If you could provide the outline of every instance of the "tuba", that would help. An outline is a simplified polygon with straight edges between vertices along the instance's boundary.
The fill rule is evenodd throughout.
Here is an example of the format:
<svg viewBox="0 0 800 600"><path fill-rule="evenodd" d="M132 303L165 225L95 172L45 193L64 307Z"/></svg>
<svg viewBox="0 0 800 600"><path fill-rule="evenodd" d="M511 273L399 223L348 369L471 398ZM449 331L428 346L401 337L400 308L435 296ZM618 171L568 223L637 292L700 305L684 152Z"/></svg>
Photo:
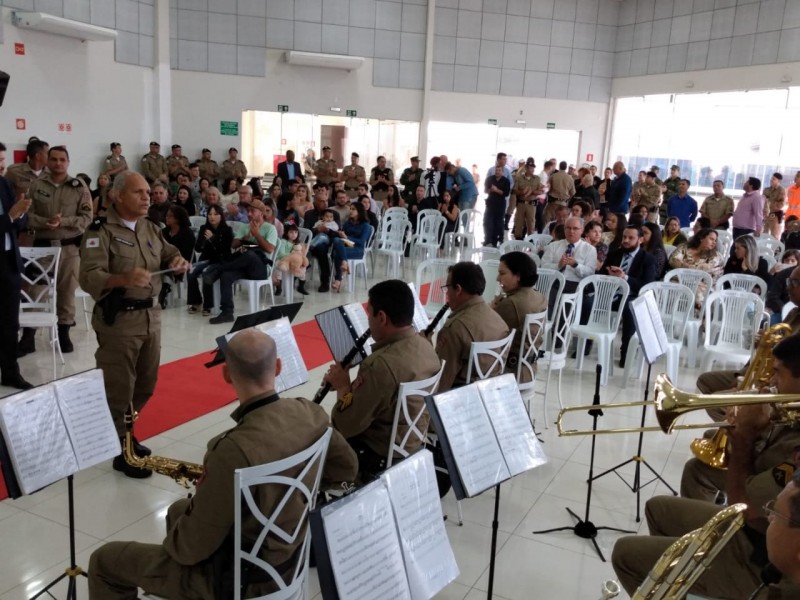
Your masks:
<svg viewBox="0 0 800 600"><path fill-rule="evenodd" d="M741 382L737 388L738 392L757 391L768 386L773 374L772 349L775 345L786 337L792 335L792 329L788 324L780 323L765 331L759 343L755 354L751 360ZM727 451L728 435L726 428L720 428L711 439L702 438L693 440L690 445L691 451L700 462L714 468L727 469L728 457Z"/></svg>

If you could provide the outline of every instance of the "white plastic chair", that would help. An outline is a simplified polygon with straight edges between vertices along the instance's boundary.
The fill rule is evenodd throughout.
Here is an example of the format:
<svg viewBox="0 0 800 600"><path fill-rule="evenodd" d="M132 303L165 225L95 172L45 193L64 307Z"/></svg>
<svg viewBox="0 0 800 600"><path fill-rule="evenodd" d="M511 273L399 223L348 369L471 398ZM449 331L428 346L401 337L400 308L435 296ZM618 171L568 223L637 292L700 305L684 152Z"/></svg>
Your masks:
<svg viewBox="0 0 800 600"><path fill-rule="evenodd" d="M92 297L90 295L79 287L75 291L75 296L76 300L80 299L82 303L82 310L84 317L85 324L87 331L90 330L89 315L92 312L88 310L87 303L87 299Z"/></svg>
<svg viewBox="0 0 800 600"><path fill-rule="evenodd" d="M764 258L767 264L767 269L770 271L774 268L777 263L777 260L773 255L769 254L762 254L761 257Z"/></svg>
<svg viewBox="0 0 800 600"><path fill-rule="evenodd" d="M392 207L385 211L379 220L379 225L376 237L379 244L383 239L386 232L390 229L390 225L392 221L401 221L410 220L408 210L402 207Z"/></svg>
<svg viewBox="0 0 800 600"><path fill-rule="evenodd" d="M427 430L423 431L419 429L418 424L421 418L426 413L426 408L424 400L426 396L435 394L445 365L444 360L437 374L427 379L411 382L404 382L399 385L395 414L390 438L391 442L386 463L386 469L392 466L396 454L404 458L408 457L411 453L408 449L412 441L419 442L412 447L424 447L427 437ZM409 397L421 397L422 399L415 413L411 415L412 409L409 405ZM406 430L398 444L397 437L401 417Z"/></svg>
<svg viewBox="0 0 800 600"><path fill-rule="evenodd" d="M432 255L435 257L438 253L443 241L445 228L448 220L436 210L436 214L422 215L418 218L418 223L417 232L411 237L411 255L416 257L420 250L424 250L426 259Z"/></svg>
<svg viewBox="0 0 800 600"><path fill-rule="evenodd" d="M613 373L613 358L612 345L617 333L623 309L629 293L629 287L626 281L621 278L602 275L592 275L581 280L576 291L577 297L576 316L570 333L578 339L577 348L577 369L582 370L586 341L593 338L598 344L598 362L602 365L601 384L607 385L609 375ZM594 293L589 317L586 324L580 324L583 304L588 301L586 288L591 286ZM618 297L617 308L612 307Z"/></svg>
<svg viewBox="0 0 800 600"><path fill-rule="evenodd" d="M552 236L545 234L532 234L525 236L524 241L533 244L536 248L536 252L544 252L545 248L548 244L552 242Z"/></svg>
<svg viewBox="0 0 800 600"><path fill-rule="evenodd" d="M482 247L470 250L468 257L464 259L479 264L485 260L499 260L501 255L498 249L490 247Z"/></svg>
<svg viewBox="0 0 800 600"><path fill-rule="evenodd" d="M744 364L751 357L756 332L764 310L764 303L755 293L727 289L713 292L709 296L705 308L705 323L715 323L714 327L707 326L705 330L704 351L702 369L707 372L716 361Z"/></svg>
<svg viewBox="0 0 800 600"><path fill-rule="evenodd" d="M299 235L298 236L298 242L308 245L313 237L313 231L307 228L298 228Z"/></svg>
<svg viewBox="0 0 800 600"><path fill-rule="evenodd" d="M669 244L664 244L664 247L667 259L668 261L671 256L676 250L676 246Z"/></svg>
<svg viewBox="0 0 800 600"><path fill-rule="evenodd" d="M758 276L745 274L736 274L730 273L719 277L714 287L715 291L726 289L731 289L735 290L755 293L760 296L762 301L766 303L767 286L766 282ZM760 292L755 292L754 289L758 285Z"/></svg>
<svg viewBox="0 0 800 600"><path fill-rule="evenodd" d="M445 239L445 246L449 257L456 250L461 251L474 248L476 243L475 233L482 214L480 211L473 209L465 209L459 212L459 222L457 231L446 234Z"/></svg>
<svg viewBox="0 0 800 600"><path fill-rule="evenodd" d="M781 257L784 251L784 244L771 236L766 235L762 235L755 239L759 251L769 253L778 260Z"/></svg>
<svg viewBox="0 0 800 600"><path fill-rule="evenodd" d="M260 298L262 288L268 287L271 299L271 304L275 305L274 288L272 278L272 267L267 267L267 274L265 279L239 279L234 282L234 286L239 285L244 286L248 290L249 310L250 313L256 312L260 309L261 303ZM269 256L274 266L275 252L274 250ZM291 282L285 282L286 285Z"/></svg>
<svg viewBox="0 0 800 600"><path fill-rule="evenodd" d="M57 294L57 278L61 247L20 247L20 252L23 262L22 279L27 285L22 287L19 317L19 327L24 328L50 328L50 342L53 359L53 378L57 378L56 349L63 365L64 361L60 347L58 335L58 320L56 312Z"/></svg>
<svg viewBox="0 0 800 600"><path fill-rule="evenodd" d="M497 279L500 261L497 259L487 259L480 262L479 265L484 275L486 283L482 296L485 302L490 303L499 294L500 288Z"/></svg>
<svg viewBox="0 0 800 600"><path fill-rule="evenodd" d="M466 386L473 381L473 372L476 380L483 380L493 376L499 375L504 372L509 350L513 341L515 332L513 328L507 337L496 341L472 342L470 351L466 381Z"/></svg>
<svg viewBox="0 0 800 600"><path fill-rule="evenodd" d="M551 376L553 371L558 371L558 379L557 396L560 408L564 408L562 401L562 372L566 365L568 349L571 341L571 327L574 319L577 297L575 293L562 294L557 305L555 324L550 333L550 337L545 344L545 353L538 361L538 367L547 369L543 398L546 424L548 420L546 410Z"/></svg>
<svg viewBox="0 0 800 600"><path fill-rule="evenodd" d="M367 225L370 229L370 233L362 258L347 259L349 270L347 277L347 289L353 292L357 291L355 286L357 285L357 274L359 269L361 269L366 291L369 287L368 282L368 267L367 263L368 255L368 249L372 246L375 234L375 230L371 225Z"/></svg>
<svg viewBox="0 0 800 600"><path fill-rule="evenodd" d="M508 240L499 245L499 250L501 255L516 251L523 252L537 259L539 258L537 253L538 249L536 245L530 242L519 240Z"/></svg>
<svg viewBox="0 0 800 600"><path fill-rule="evenodd" d="M535 394L536 370L539 348L544 337L547 314L547 310L526 315L522 330L522 334L517 363L516 378L519 390L526 405L529 416L531 400ZM545 422L547 422L546 404L545 406Z"/></svg>
<svg viewBox="0 0 800 600"><path fill-rule="evenodd" d="M695 297L691 289L681 284L656 281L642 287L639 293L640 297L649 291L653 292L665 330L668 340L666 359L667 373L673 383L677 381L679 362L688 317L694 310L694 301ZM626 357L624 377L626 383L630 376L638 374L641 378L644 362L644 356L641 350L638 336L634 335L629 342Z"/></svg>
<svg viewBox="0 0 800 600"><path fill-rule="evenodd" d="M782 308L781 312L781 316L782 320L786 320L785 319L791 310L796 307L796 305L790 301L786 302Z"/></svg>
<svg viewBox="0 0 800 600"><path fill-rule="evenodd" d="M445 292L442 288L446 283L449 267L456 264L455 260L434 258L423 261L419 264L416 270L415 285L417 291L429 317L433 318L446 303Z"/></svg>
<svg viewBox="0 0 800 600"><path fill-rule="evenodd" d="M438 209L424 209L418 211L416 217L416 232L419 233L421 226L423 220L429 217L442 216Z"/></svg>
<svg viewBox="0 0 800 600"><path fill-rule="evenodd" d="M308 514L315 506L332 431L330 427L316 442L304 450L292 456L266 464L236 470L234 474L234 502L235 510L234 533L234 600L242 598L242 564L246 562L274 583L278 590L261 597L270 600L287 600L307 597L309 561L311 545L311 537L308 525ZM268 544L268 534L287 544L294 544L300 541L297 563L292 572L291 580L287 583L274 567L258 555ZM268 485L274 490L286 489L271 515L264 515L258 504L258 498L267 495L262 489ZM249 513L264 527L255 540L242 540L243 508L246 504ZM286 531L280 524L282 511L288 507L293 511L297 509L297 497L302 502L302 511L298 519L290 521L293 529ZM297 477L288 476L287 472L303 466Z"/></svg>
<svg viewBox="0 0 800 600"><path fill-rule="evenodd" d="M730 231L722 229L716 229L715 231L717 234L717 250L721 255L726 256L729 254L731 246L733 243L733 239L732 234Z"/></svg>
<svg viewBox="0 0 800 600"><path fill-rule="evenodd" d="M693 310L689 316L686 327L687 359L687 365L692 368L696 367L696 359L699 340L699 333L702 323L702 318L708 298L708 294L712 292L713 280L710 274L699 269L679 268L667 272L663 278L664 282L677 282L690 288L696 296L700 283L704 283L706 290L703 303L697 315Z"/></svg>
<svg viewBox="0 0 800 600"><path fill-rule="evenodd" d="M198 229L206 223L206 217L200 216L189 216L190 225L193 229L196 228Z"/></svg>
<svg viewBox="0 0 800 600"><path fill-rule="evenodd" d="M400 279L401 277L406 241L411 231L412 226L409 220L398 220L393 220L391 228L384 232L384 236L380 241L376 254L386 256L386 276L389 277L391 272L391 277Z"/></svg>
<svg viewBox="0 0 800 600"><path fill-rule="evenodd" d="M555 317L558 311L561 296L564 290L565 284L565 276L560 272L553 269L542 268L537 270L538 277L534 288L545 296L549 301L553 288L556 288L555 296L553 304L553 311L548 313L547 319L545 323L544 340L544 346L549 347L549 340Z"/></svg>
<svg viewBox="0 0 800 600"><path fill-rule="evenodd" d="M694 230L692 226L688 226L690 227L681 227L680 230L686 238L687 240L694 236Z"/></svg>

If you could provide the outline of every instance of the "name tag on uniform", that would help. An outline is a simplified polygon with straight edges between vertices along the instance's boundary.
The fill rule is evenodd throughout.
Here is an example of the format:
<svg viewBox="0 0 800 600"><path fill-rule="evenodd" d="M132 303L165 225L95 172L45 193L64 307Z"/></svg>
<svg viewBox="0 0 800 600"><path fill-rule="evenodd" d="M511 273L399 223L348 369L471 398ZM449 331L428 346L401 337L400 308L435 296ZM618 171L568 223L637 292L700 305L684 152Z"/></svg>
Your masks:
<svg viewBox="0 0 800 600"><path fill-rule="evenodd" d="M50 197L50 194L46 191L42 189L38 190L37 191L37 195L45 197Z"/></svg>
<svg viewBox="0 0 800 600"><path fill-rule="evenodd" d="M119 237L113 237L114 240L123 244L132 247L136 245L134 243Z"/></svg>
<svg viewBox="0 0 800 600"><path fill-rule="evenodd" d="M99 238L87 238L86 243L86 248L99 248L100 246L100 242Z"/></svg>

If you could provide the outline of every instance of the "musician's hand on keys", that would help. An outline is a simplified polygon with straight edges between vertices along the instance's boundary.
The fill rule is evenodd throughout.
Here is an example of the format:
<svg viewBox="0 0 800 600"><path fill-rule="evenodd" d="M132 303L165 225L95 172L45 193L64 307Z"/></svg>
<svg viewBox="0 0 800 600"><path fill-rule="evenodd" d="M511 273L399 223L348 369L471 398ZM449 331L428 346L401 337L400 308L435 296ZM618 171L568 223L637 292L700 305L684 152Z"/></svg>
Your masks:
<svg viewBox="0 0 800 600"><path fill-rule="evenodd" d="M734 425L732 432L736 437L744 437L751 438L755 437L769 426L771 421L771 406L768 404L739 406L734 417L729 419Z"/></svg>
<svg viewBox="0 0 800 600"><path fill-rule="evenodd" d="M339 392L345 392L350 390L350 377L347 370L337 363L332 364L324 377L324 381L330 384L332 388Z"/></svg>

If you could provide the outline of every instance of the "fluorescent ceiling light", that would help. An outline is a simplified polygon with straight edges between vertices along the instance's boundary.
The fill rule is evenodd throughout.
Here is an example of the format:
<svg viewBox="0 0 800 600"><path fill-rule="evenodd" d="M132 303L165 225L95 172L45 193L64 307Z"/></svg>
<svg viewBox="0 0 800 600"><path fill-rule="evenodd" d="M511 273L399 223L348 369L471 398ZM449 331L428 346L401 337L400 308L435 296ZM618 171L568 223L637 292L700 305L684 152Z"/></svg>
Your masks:
<svg viewBox="0 0 800 600"><path fill-rule="evenodd" d="M111 41L117 39L117 31L107 28L55 16L47 13L37 12L13 11L13 22L15 26L80 39L86 41Z"/></svg>

